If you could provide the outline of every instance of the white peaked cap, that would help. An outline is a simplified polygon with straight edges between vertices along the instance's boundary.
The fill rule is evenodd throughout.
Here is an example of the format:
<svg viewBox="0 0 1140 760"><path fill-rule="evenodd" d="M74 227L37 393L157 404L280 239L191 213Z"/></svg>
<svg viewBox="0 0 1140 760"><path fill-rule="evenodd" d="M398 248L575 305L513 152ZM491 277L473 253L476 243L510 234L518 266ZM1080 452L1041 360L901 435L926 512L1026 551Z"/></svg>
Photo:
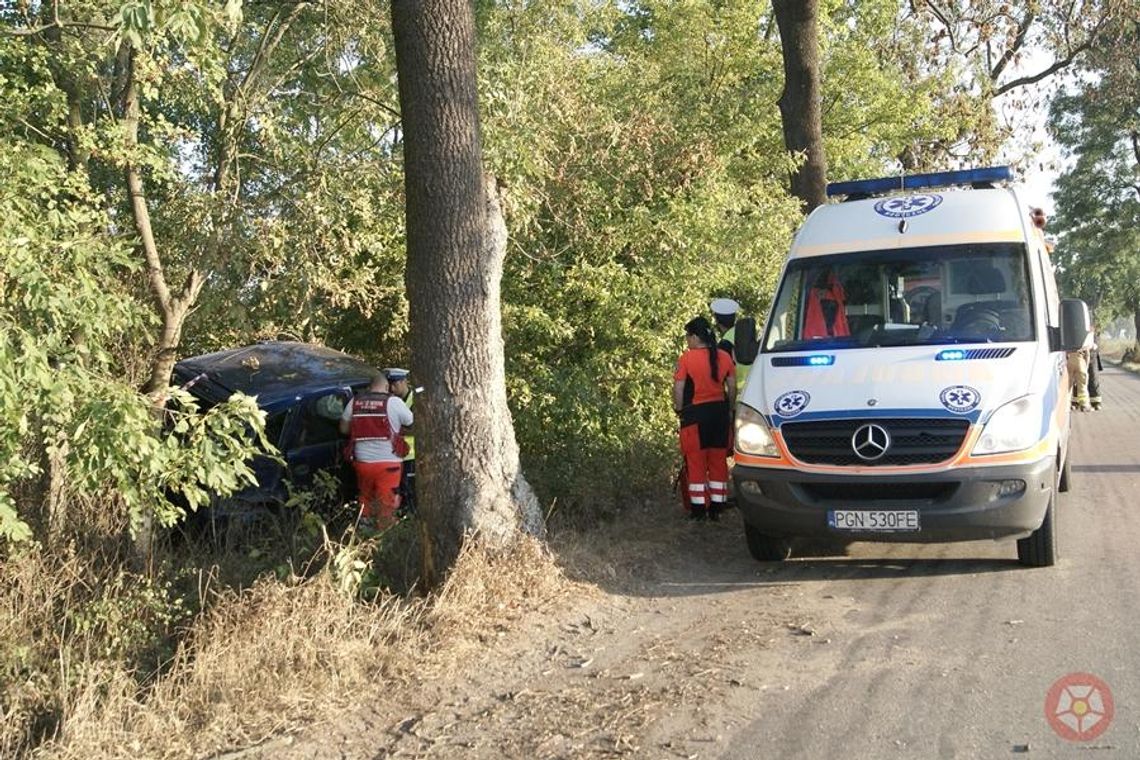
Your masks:
<svg viewBox="0 0 1140 760"><path fill-rule="evenodd" d="M720 315L732 315L737 313L739 309L739 305L735 300L728 298L717 298L711 301L710 306L712 313Z"/></svg>

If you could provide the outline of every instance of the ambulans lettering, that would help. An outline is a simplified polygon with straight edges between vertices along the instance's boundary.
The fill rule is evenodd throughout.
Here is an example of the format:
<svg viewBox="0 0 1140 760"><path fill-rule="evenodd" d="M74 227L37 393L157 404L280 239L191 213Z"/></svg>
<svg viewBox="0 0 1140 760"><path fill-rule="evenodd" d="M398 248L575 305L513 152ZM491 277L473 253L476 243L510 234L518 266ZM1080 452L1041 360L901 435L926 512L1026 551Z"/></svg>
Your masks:
<svg viewBox="0 0 1140 760"><path fill-rule="evenodd" d="M911 196L890 198L879 201L874 206L875 212L883 216L894 218L903 218L917 216L931 211L940 205L943 199L941 195L935 194L924 194Z"/></svg>

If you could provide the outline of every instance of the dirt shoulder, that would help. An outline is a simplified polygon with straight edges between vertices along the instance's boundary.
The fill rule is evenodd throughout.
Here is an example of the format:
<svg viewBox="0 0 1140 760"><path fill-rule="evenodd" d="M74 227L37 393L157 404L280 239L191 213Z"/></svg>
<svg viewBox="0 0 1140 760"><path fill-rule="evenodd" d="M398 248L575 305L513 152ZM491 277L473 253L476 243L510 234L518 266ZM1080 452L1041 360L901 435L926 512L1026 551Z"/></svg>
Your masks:
<svg viewBox="0 0 1140 760"><path fill-rule="evenodd" d="M450 658L442 651L430 672L390 691L360 696L361 708L296 736L275 738L246 756L325 758L390 757L601 757L615 755L705 757L734 723L734 711L742 723L757 691L787 688L769 677L779 671L780 650L817 637L821 610L816 599L810 621L797 587L772 581L773 568L753 562L744 547L738 515L731 511L721 523L689 524L676 513L644 510L603 531L554 542L553 549L566 581L556 605L530 612ZM740 660L743 642L750 653L747 663Z"/></svg>

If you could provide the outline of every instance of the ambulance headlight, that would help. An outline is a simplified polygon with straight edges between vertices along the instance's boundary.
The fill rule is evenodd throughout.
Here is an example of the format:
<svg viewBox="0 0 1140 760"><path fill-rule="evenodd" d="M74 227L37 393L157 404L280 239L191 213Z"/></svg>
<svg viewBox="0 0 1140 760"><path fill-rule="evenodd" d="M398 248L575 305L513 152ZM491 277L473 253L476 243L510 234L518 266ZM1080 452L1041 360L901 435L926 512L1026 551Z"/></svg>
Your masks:
<svg viewBox="0 0 1140 760"><path fill-rule="evenodd" d="M770 430L762 415L754 409L741 403L737 410L735 435L736 447L740 452L748 454L774 457L779 455Z"/></svg>
<svg viewBox="0 0 1140 760"><path fill-rule="evenodd" d="M1043 415L1043 398L1038 395L1028 395L1008 403L997 409L983 428L981 435L973 450L973 455L983 455L1024 450L1036 444L1041 438Z"/></svg>

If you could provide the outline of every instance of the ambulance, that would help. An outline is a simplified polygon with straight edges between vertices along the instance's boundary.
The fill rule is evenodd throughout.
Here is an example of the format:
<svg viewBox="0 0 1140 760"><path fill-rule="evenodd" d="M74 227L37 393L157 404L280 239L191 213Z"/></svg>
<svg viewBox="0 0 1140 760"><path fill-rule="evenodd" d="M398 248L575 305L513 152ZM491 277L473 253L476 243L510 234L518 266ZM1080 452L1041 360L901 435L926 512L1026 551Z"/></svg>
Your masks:
<svg viewBox="0 0 1140 760"><path fill-rule="evenodd" d="M779 561L789 557L797 538L831 538L843 543L858 541L927 542L1015 539L1018 560L1026 566L1050 566L1058 560L1057 523L1058 493L1069 488L1070 388L1064 355L1080 347L1091 329L1088 307L1080 300L1060 298L1045 241L1007 166L829 184L831 202L814 210L795 235L764 330L744 324L737 334L738 352L756 358L737 407L733 482L750 552L759 561Z"/></svg>

